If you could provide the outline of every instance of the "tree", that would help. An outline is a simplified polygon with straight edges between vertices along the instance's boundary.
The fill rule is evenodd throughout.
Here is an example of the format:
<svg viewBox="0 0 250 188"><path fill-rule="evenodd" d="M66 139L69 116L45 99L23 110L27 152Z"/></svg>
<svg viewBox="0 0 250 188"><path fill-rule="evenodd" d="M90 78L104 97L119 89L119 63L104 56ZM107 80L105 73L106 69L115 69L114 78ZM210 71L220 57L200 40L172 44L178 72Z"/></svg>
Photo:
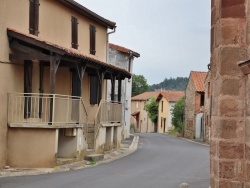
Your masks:
<svg viewBox="0 0 250 188"><path fill-rule="evenodd" d="M133 74L132 79L132 97L145 92L148 91L148 86L147 81L144 77L143 75L137 75Z"/></svg>
<svg viewBox="0 0 250 188"><path fill-rule="evenodd" d="M148 116L151 120L151 121L155 123L157 122L158 112L158 102L157 104L156 99L157 98L153 97L152 98L151 97L147 103L146 103L145 107L144 107L147 112L148 112Z"/></svg>
<svg viewBox="0 0 250 188"><path fill-rule="evenodd" d="M184 106L184 97L180 99L176 102L176 103L171 113L172 113L172 125L174 125L178 132L181 133L182 129L183 122Z"/></svg>

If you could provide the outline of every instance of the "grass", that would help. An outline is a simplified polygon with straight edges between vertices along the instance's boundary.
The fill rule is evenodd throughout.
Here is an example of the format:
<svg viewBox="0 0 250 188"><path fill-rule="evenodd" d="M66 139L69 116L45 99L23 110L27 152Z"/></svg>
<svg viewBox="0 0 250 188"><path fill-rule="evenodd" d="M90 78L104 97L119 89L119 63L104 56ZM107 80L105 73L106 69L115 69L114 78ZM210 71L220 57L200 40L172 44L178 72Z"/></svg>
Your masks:
<svg viewBox="0 0 250 188"><path fill-rule="evenodd" d="M172 129L174 130L170 130L167 134L169 135L176 136L179 134L177 129Z"/></svg>

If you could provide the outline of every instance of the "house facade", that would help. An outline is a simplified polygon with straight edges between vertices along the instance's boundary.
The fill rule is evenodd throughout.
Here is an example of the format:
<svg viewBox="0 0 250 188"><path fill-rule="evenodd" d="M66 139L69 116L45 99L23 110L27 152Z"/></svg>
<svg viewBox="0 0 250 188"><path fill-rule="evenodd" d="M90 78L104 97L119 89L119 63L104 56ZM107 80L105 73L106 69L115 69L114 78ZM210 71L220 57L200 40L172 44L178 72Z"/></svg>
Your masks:
<svg viewBox="0 0 250 188"><path fill-rule="evenodd" d="M174 129L174 127L172 124L172 110L174 107L176 102L183 97L184 97L184 91L177 91L171 90L167 90L165 91L161 91L157 97L156 100L158 103L159 104L158 109L158 129L157 127L158 133L164 133L169 131L170 130Z"/></svg>
<svg viewBox="0 0 250 188"><path fill-rule="evenodd" d="M140 54L127 48L114 44L110 43L109 46L109 63L116 66L126 70L132 74L133 70L133 66L134 58L136 58L140 57ZM130 127L131 107L131 103L132 83L132 79L125 78L124 82L121 85L121 94L122 112L123 126L122 131L122 135L124 138L128 138L130 133ZM111 101L111 88L112 84L109 80L107 83L107 99ZM118 99L118 83L116 84L115 93L115 101L119 100Z"/></svg>
<svg viewBox="0 0 250 188"><path fill-rule="evenodd" d="M140 132L144 133L157 132L157 124L153 123L148 116L148 114L145 110L144 108L146 103L151 99L149 98L155 97L155 98L159 95L160 91L153 91L151 92L145 92L136 96L132 97L131 104L131 112L132 112L130 120L130 124L134 129L135 132Z"/></svg>
<svg viewBox="0 0 250 188"><path fill-rule="evenodd" d="M0 97L2 102L0 117L0 169L7 165L13 167L54 167L58 158L73 158L80 161L89 149L99 153L112 149L114 145L119 145L121 138L122 109L121 100L121 91L118 92L118 102L114 103L105 100L107 92L107 80L118 80L118 89L125 78L131 78L131 74L126 70L107 63L108 37L108 29L115 29L117 24L98 15L72 0L57 0L53 1L43 0L31 0L17 1L2 0L0 8L0 39L1 43L0 52L0 69L2 78L0 82ZM111 100L114 100L115 92L115 82L112 82Z"/></svg>
<svg viewBox="0 0 250 188"><path fill-rule="evenodd" d="M207 75L207 73L205 72L191 71L185 93L185 99L184 130L184 137L188 138L192 138L203 140L204 128L203 122L204 120L204 111L205 89L205 79Z"/></svg>

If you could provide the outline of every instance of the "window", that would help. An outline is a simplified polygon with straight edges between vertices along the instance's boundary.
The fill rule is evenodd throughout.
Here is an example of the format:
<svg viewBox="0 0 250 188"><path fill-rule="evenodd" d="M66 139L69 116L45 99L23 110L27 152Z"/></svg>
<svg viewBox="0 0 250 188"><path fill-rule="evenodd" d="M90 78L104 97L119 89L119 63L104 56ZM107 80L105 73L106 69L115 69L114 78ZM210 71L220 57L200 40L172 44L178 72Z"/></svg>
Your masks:
<svg viewBox="0 0 250 188"><path fill-rule="evenodd" d="M207 96L209 99L211 91L209 90L211 90L210 87L210 82L208 82L208 92Z"/></svg>
<svg viewBox="0 0 250 188"><path fill-rule="evenodd" d="M39 30L38 32L39 18L39 0L30 0L29 15L29 33L34 35L38 36Z"/></svg>
<svg viewBox="0 0 250 188"><path fill-rule="evenodd" d="M164 101L162 101L161 106L161 112L163 112L163 105Z"/></svg>
<svg viewBox="0 0 250 188"><path fill-rule="evenodd" d="M23 96L25 96L24 111L24 117L25 119L30 118L31 114L31 100L30 93L32 93L32 70L33 66L32 61L25 61L24 64L24 91L25 95Z"/></svg>
<svg viewBox="0 0 250 188"><path fill-rule="evenodd" d="M72 30L71 28L72 32L72 48L77 49L78 49L78 22L77 18L76 18L72 16L71 21L72 22L71 24Z"/></svg>
<svg viewBox="0 0 250 188"><path fill-rule="evenodd" d="M90 28L90 54L95 55L96 51L95 47L96 39L96 30L95 26L91 25L90 26L89 30Z"/></svg>
<svg viewBox="0 0 250 188"><path fill-rule="evenodd" d="M200 106L204 106L204 94L203 92L200 96Z"/></svg>
<svg viewBox="0 0 250 188"><path fill-rule="evenodd" d="M90 104L97 104L98 102L98 80L97 76L90 76Z"/></svg>

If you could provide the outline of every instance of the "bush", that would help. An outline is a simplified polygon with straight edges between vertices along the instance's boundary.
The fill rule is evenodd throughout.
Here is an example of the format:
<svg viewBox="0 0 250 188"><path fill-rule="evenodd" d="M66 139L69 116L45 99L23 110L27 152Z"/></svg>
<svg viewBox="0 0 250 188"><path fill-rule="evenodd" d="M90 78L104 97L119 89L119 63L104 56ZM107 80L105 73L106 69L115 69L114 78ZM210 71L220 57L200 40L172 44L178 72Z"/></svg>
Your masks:
<svg viewBox="0 0 250 188"><path fill-rule="evenodd" d="M183 120L184 108L184 97L182 98L176 102L176 103L172 111L172 125L174 125L178 132L181 133L182 131Z"/></svg>

